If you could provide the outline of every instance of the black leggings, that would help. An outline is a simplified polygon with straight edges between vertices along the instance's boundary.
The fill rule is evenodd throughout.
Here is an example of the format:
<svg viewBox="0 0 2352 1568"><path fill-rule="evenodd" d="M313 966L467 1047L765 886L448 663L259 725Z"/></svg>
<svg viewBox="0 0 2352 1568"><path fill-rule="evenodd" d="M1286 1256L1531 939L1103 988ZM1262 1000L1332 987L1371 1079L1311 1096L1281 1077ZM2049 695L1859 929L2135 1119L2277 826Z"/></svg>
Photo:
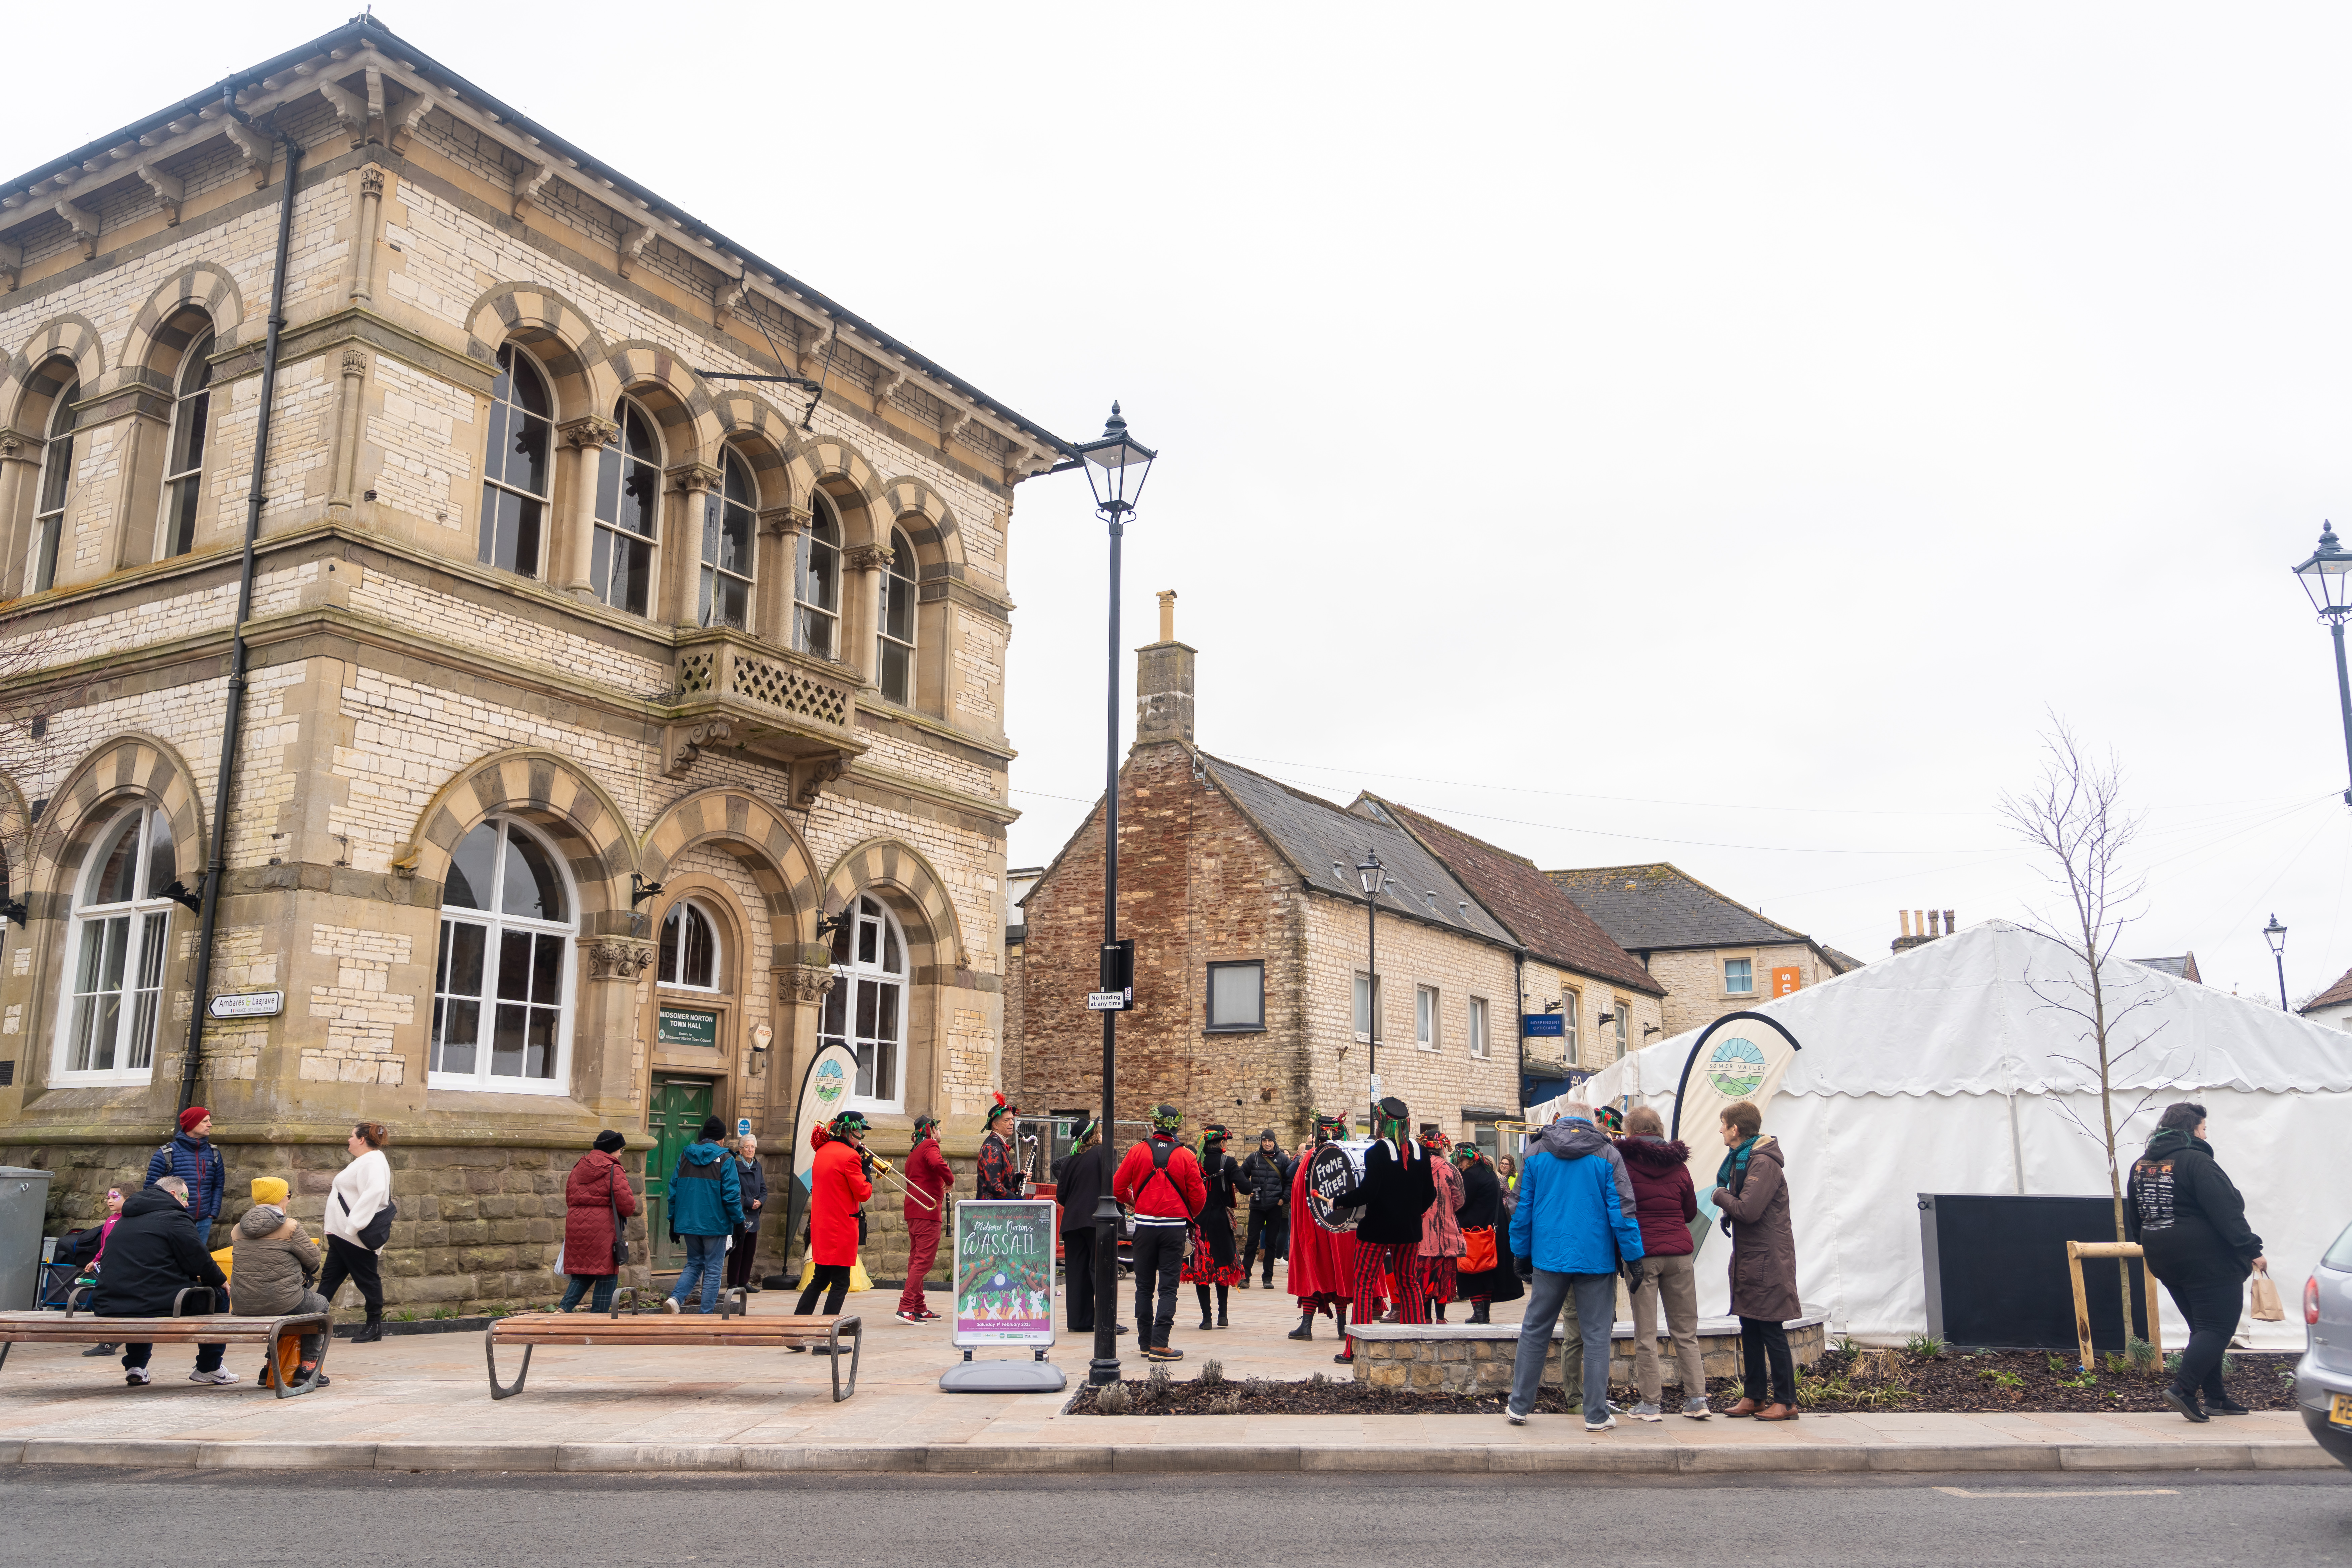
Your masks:
<svg viewBox="0 0 2352 1568"><path fill-rule="evenodd" d="M851 1284L851 1265L816 1265L809 1284L801 1295L796 1310L799 1315L810 1315L820 1292L829 1287L824 1310L826 1314L838 1314Z"/></svg>
<svg viewBox="0 0 2352 1568"><path fill-rule="evenodd" d="M377 1254L335 1236L328 1237L327 1254L319 1282L319 1291L331 1305L334 1296L347 1277L357 1286L364 1302L369 1321L382 1319L383 1300Z"/></svg>

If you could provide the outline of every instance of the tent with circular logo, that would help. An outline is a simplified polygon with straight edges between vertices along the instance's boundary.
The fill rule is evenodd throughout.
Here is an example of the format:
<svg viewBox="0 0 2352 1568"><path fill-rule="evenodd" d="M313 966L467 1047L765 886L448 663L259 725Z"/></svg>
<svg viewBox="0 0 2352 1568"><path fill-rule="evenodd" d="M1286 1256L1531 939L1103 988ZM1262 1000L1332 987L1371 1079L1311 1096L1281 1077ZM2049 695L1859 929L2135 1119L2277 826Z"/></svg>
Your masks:
<svg viewBox="0 0 2352 1568"><path fill-rule="evenodd" d="M1717 1112L1737 1099L1756 1100L1786 1157L1802 1301L1840 1332L1879 1335L1922 1332L1927 1321L1918 1196L1928 1194L2107 1194L2096 1051L2083 1015L2090 1010L2089 969L2060 944L2009 921L1985 922L1632 1054L1591 1077L1579 1096L1593 1105L1653 1106L1690 1146L1693 1179L1704 1197L1723 1158ZM2102 965L2119 1152L2128 1168L2167 1103L2191 1099L2208 1107L2215 1155L2243 1194L2289 1311L2285 1323L2250 1323L2257 1346L2301 1347L2300 1289L2318 1258L2352 1218L2352 1035L2123 959ZM1699 1258L1700 1311L1710 1316L1727 1310L1725 1242L1711 1233ZM2166 1303L2166 1342L2178 1346L2186 1330ZM1559 1100L1529 1112L1538 1124L1556 1114Z"/></svg>

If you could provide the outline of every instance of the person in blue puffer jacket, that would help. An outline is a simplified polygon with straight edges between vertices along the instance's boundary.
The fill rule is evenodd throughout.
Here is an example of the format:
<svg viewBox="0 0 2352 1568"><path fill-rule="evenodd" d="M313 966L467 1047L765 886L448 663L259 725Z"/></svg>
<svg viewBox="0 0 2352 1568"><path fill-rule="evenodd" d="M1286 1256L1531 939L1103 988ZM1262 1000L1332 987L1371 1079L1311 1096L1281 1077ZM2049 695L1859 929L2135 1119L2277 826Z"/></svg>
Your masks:
<svg viewBox="0 0 2352 1568"><path fill-rule="evenodd" d="M1519 1276L1530 1285L1506 1414L1514 1425L1524 1424L1533 1407L1555 1322L1568 1308L1563 1368L1581 1358L1584 1424L1588 1432L1602 1433L1615 1426L1606 1401L1615 1284L1620 1266L1643 1258L1642 1237L1632 1205L1621 1194L1622 1163L1586 1107L1571 1103L1528 1152L1510 1226L1510 1244Z"/></svg>
<svg viewBox="0 0 2352 1568"><path fill-rule="evenodd" d="M225 1165L218 1150L208 1142L213 1120L205 1107L193 1106L178 1113L179 1131L151 1156L142 1186L152 1186L162 1175L178 1175L187 1185L186 1210L202 1244L210 1250L210 1231L221 1210L225 1184Z"/></svg>
<svg viewBox="0 0 2352 1568"><path fill-rule="evenodd" d="M697 1141L682 1149L667 1184L668 1229L674 1240L683 1241L686 1262L672 1293L663 1304L664 1312L679 1313L693 1297L699 1279L701 1314L715 1312L719 1301L728 1240L745 1223L736 1163L720 1143L727 1132L722 1120L711 1115L702 1121Z"/></svg>

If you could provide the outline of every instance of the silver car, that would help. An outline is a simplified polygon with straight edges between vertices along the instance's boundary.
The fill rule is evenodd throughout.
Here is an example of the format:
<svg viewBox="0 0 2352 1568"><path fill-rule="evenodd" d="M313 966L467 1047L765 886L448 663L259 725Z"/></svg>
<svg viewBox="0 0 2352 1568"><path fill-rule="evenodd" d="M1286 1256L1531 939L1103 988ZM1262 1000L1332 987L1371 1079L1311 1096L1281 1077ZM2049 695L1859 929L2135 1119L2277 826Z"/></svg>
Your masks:
<svg viewBox="0 0 2352 1568"><path fill-rule="evenodd" d="M2352 1468L2352 1227L2336 1240L2305 1287L2303 1305L2307 1329L2307 1351L2296 1368L2295 1396L2305 1422L2316 1441L2341 1463Z"/></svg>

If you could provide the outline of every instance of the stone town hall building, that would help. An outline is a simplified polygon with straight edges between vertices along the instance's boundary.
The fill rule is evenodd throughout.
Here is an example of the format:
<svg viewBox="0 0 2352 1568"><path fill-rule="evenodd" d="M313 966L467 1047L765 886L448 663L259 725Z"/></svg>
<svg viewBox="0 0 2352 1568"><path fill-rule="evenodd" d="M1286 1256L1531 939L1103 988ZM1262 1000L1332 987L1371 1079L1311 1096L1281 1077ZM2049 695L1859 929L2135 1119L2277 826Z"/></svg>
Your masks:
<svg viewBox="0 0 2352 1568"><path fill-rule="evenodd" d="M919 1111L945 1115L950 1152L971 1146L997 1074L1008 744L1003 730L1009 519L1014 486L1067 452L1060 440L363 18L0 186L0 710L14 720L0 763L7 901L22 905L0 933L0 1161L57 1171L51 1226L88 1220L108 1185L134 1181L180 1105L216 788L282 202L293 208L249 621L249 687L233 754L211 995L282 994L282 1012L203 1026L193 1094L214 1111L236 1214L249 1175L289 1173L313 1227L354 1118L391 1122L399 1219L385 1264L394 1304L465 1304L543 1297L562 1222L561 1179L601 1126L629 1133L631 1167L656 1178L705 1112L751 1119L780 1175L801 1064L832 1037L860 1054L856 1095L892 1147Z"/></svg>

